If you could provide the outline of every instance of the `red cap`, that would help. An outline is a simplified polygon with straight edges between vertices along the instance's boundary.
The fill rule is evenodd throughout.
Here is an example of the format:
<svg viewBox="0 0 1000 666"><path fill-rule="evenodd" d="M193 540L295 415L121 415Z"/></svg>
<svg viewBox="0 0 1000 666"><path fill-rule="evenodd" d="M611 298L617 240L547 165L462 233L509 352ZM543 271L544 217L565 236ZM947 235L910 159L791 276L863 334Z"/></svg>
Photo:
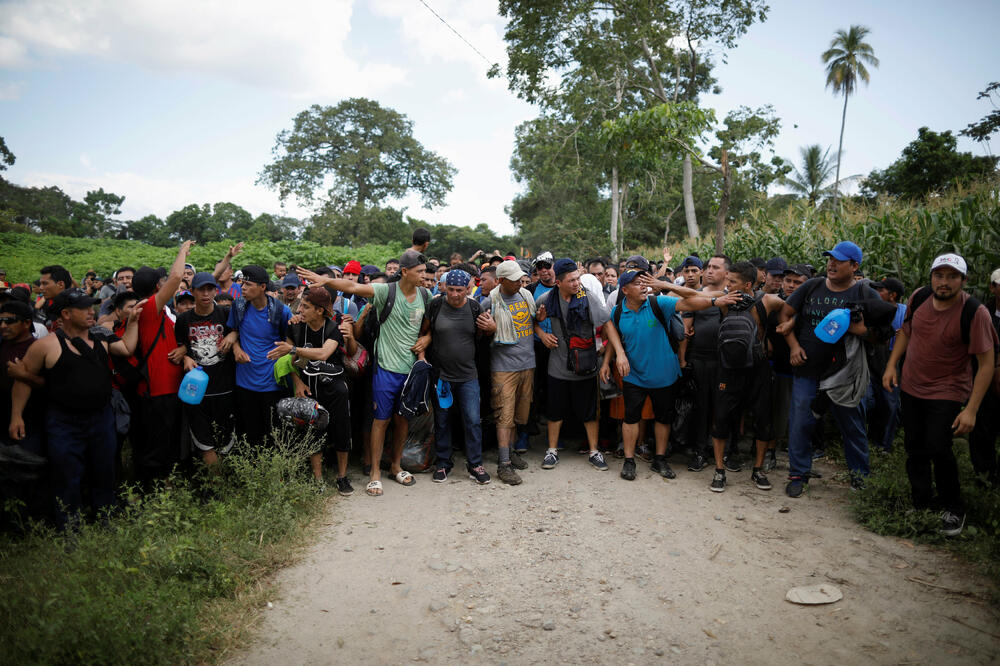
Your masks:
<svg viewBox="0 0 1000 666"><path fill-rule="evenodd" d="M350 260L346 265L343 271L344 274L354 274L359 275L361 272L361 265L359 261L355 260Z"/></svg>
<svg viewBox="0 0 1000 666"><path fill-rule="evenodd" d="M512 255L507 255L505 258L504 256L504 260L515 261L516 261L516 257L515 257Z"/></svg>

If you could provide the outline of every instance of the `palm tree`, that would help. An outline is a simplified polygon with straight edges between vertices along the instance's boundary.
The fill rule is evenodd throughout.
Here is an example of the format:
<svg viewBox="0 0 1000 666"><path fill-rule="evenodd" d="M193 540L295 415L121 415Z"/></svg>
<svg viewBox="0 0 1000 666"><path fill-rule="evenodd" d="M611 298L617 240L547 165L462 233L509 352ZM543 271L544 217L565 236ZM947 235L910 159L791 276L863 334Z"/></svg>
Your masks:
<svg viewBox="0 0 1000 666"><path fill-rule="evenodd" d="M792 165L791 175L782 179L781 183L796 193L806 197L810 206L816 206L822 198L832 193L836 187L829 183L830 178L836 167L834 160L829 154L830 149L823 151L820 144L816 144L800 148L801 162L800 166Z"/></svg>
<svg viewBox="0 0 1000 666"><path fill-rule="evenodd" d="M836 202L839 193L840 175L840 156L842 152L847 103L849 96L856 91L858 79L867 85L870 79L866 64L875 67L879 67L879 61L870 45L863 41L870 31L866 26L852 25L848 31L837 30L828 50L822 54L822 60L827 66L827 75L826 86L832 88L835 94L844 94L844 105L842 115L842 123L838 148L834 197Z"/></svg>

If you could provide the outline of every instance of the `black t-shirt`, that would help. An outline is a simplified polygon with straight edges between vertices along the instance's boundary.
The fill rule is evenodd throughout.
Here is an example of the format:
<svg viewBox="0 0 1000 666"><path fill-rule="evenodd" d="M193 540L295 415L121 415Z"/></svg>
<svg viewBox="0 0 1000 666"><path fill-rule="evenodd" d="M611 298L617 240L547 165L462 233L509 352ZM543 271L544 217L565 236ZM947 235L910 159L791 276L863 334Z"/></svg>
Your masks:
<svg viewBox="0 0 1000 666"><path fill-rule="evenodd" d="M798 376L818 378L829 366L835 346L823 342L816 337L814 329L830 311L864 300L876 300L880 298L877 292L866 283L859 282L842 291L832 291L826 285L826 277L817 277L809 280L799 287L786 302L797 311L796 336L807 357L806 364L794 368L794 373Z"/></svg>
<svg viewBox="0 0 1000 666"><path fill-rule="evenodd" d="M216 305L211 314L204 316L197 314L194 309L184 312L177 317L174 330L177 343L187 347L189 356L196 361L209 376L209 384L205 395L217 395L232 392L235 385L235 362L232 353L223 354L219 351L218 343L232 331L227 325L230 310Z"/></svg>
<svg viewBox="0 0 1000 666"><path fill-rule="evenodd" d="M714 305L704 310L681 313L682 318L691 319L694 333L689 340L687 353L689 358L710 359L716 359L718 351L718 332L721 321L721 310ZM697 291L704 291L703 287Z"/></svg>
<svg viewBox="0 0 1000 666"><path fill-rule="evenodd" d="M326 319L322 328L314 331L304 322L291 325L288 329L288 336L298 348L315 349L322 348L326 340L334 340L338 343L336 351L324 361L342 366L344 341L343 336L338 327L339 315L337 321L330 319ZM316 396L318 389L318 378L301 375L302 380L308 385L311 392Z"/></svg>
<svg viewBox="0 0 1000 666"><path fill-rule="evenodd" d="M768 340L771 344L772 352L772 366L775 373L787 376L792 375L794 370L790 363L790 349L783 335L777 333L776 328L779 323L779 316L780 308L771 312L768 316L766 324L766 335Z"/></svg>

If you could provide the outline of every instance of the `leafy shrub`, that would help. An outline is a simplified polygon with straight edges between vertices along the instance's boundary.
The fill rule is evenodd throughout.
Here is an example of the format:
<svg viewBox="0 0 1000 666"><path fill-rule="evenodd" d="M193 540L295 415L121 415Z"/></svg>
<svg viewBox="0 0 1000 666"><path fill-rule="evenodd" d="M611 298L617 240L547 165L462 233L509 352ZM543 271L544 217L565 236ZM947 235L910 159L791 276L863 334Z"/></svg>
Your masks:
<svg viewBox="0 0 1000 666"><path fill-rule="evenodd" d="M251 449L245 446L225 459L220 476L203 471L193 479L171 478L171 484L142 497L131 495L123 508L104 524L89 524L66 536L38 526L24 538L0 537L0 652L8 663L173 663L219 659L238 640L241 627L234 626L233 617L260 603L260 578L286 563L310 520L322 505L322 496L316 494L305 464L308 444L290 432L282 432L276 447Z"/></svg>

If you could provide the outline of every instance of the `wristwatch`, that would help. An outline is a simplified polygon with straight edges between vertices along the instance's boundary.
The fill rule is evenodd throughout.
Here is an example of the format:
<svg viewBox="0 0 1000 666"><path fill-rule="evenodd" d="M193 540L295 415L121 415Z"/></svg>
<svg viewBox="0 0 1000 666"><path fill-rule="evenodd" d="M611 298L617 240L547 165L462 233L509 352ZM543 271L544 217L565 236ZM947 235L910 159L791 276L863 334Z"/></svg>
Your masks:
<svg viewBox="0 0 1000 666"><path fill-rule="evenodd" d="M297 347L294 345L293 345L289 353L293 355L295 355L297 352Z"/></svg>
<svg viewBox="0 0 1000 666"><path fill-rule="evenodd" d="M712 297L710 301L712 307L716 305L716 297Z"/></svg>

